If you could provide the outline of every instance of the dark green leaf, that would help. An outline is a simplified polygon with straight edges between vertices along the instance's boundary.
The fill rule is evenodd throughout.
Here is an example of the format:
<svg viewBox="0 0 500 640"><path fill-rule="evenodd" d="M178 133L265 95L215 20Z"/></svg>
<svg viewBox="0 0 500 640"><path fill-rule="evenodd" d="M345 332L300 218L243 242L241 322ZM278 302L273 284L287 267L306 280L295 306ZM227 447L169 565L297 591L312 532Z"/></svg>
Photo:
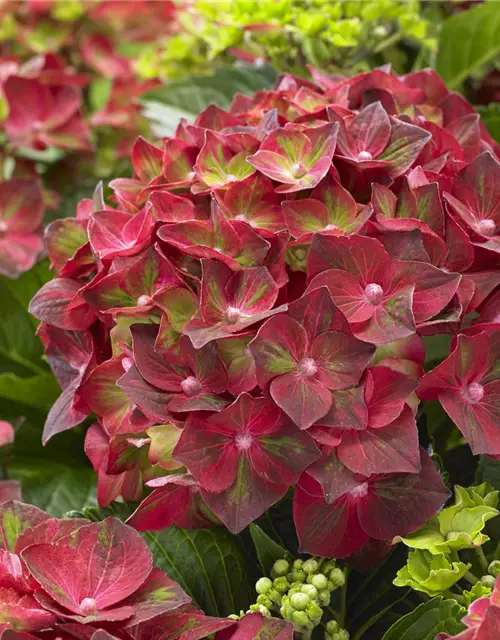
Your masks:
<svg viewBox="0 0 500 640"><path fill-rule="evenodd" d="M197 114L210 104L215 104L225 109L229 107L233 98L236 93L251 94L262 89L269 88L273 85L276 79L276 73L271 67L218 68L212 76L190 77L177 81L173 81L161 87L153 89L145 94L141 100L148 102L154 102L168 105L188 114Z"/></svg>
<svg viewBox="0 0 500 640"><path fill-rule="evenodd" d="M61 390L55 378L51 372L45 372L37 375L24 378L20 377L15 373L0 373L0 397L26 405L44 411L48 411L61 392Z"/></svg>
<svg viewBox="0 0 500 640"><path fill-rule="evenodd" d="M253 523L250 526L250 533L256 549L257 556L262 568L264 575L269 575L272 567L275 561L280 559L287 555L287 551L282 546L277 543L269 536L257 525Z"/></svg>
<svg viewBox="0 0 500 640"><path fill-rule="evenodd" d="M61 517L69 510L95 504L96 475L92 468L84 466L77 467L63 463L34 458L25 457L17 459L8 465L9 476L21 483L23 500L40 508L56 517Z"/></svg>
<svg viewBox="0 0 500 640"><path fill-rule="evenodd" d="M367 574L363 574L356 571L351 572L348 579L347 600L347 626L351 633L367 629L386 612L406 595L409 590L395 587L393 581L397 571L406 563L406 550L402 545L398 545L380 562L375 570Z"/></svg>
<svg viewBox="0 0 500 640"><path fill-rule="evenodd" d="M171 578L177 581L192 598L194 603L208 615L217 616L224 616L246 610L255 599L255 593L253 585L259 576L255 574L252 562L239 538L222 529L204 530L185 530L173 526L159 533L146 533L145 538L154 556L155 564L168 573Z"/></svg>
<svg viewBox="0 0 500 640"><path fill-rule="evenodd" d="M441 31L436 66L437 70L451 89L457 89L462 82L472 75L482 71L485 66L496 58L500 52L500 4L496 2L486 2L469 10L460 12L444 21Z"/></svg>
<svg viewBox="0 0 500 640"><path fill-rule="evenodd" d="M48 261L43 261L16 280L10 280L4 277L0 277L0 297L1 303L0 326L0 372L10 371L23 376L47 371L48 367L41 359L43 348L41 341L34 335L38 324L35 318L29 314L27 308L30 300L43 284L49 280L52 276L48 268Z"/></svg>
<svg viewBox="0 0 500 640"><path fill-rule="evenodd" d="M442 596L438 596L418 606L415 610L399 619L385 634L382 640L433 640L438 632L446 632L452 635L456 635L466 627L459 621L465 614L465 609L454 600L443 600Z"/></svg>
<svg viewBox="0 0 500 640"><path fill-rule="evenodd" d="M493 138L498 142L500 142L500 104L496 103L490 103L489 105L475 107L481 116L481 118Z"/></svg>

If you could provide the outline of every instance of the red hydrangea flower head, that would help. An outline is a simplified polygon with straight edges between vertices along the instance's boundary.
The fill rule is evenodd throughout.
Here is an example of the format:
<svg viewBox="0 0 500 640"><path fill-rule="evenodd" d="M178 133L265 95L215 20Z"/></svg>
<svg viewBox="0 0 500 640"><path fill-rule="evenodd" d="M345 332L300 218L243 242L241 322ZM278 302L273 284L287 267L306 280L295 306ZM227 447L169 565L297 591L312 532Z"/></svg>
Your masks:
<svg viewBox="0 0 500 640"><path fill-rule="evenodd" d="M429 70L399 78L384 68L350 78L330 77L313 70L314 83L285 74L273 90L235 98L228 112L211 104L191 124L181 120L174 135L156 146L139 137L132 149L133 176L112 181L113 198L106 204L100 194L80 206L77 217L51 225L47 233L48 252L58 276L35 296L30 309L43 322L39 330L64 391L46 425L44 439L73 426L92 410L97 421L87 432L86 449L99 478L99 500L104 505L119 495L140 500L144 483L153 490L129 519L140 531L171 526L225 526L237 533L294 487L294 514L303 549L311 553L349 555L371 540L383 541L417 528L445 502L448 492L428 455L419 449L415 416L419 398L438 398L476 451L497 455L495 399L497 292L500 280L496 242L495 179L500 151L465 100L448 91L439 77ZM422 378L425 349L421 335L457 334L451 357ZM487 358L468 357L486 350ZM466 329L476 311L476 326Z"/></svg>

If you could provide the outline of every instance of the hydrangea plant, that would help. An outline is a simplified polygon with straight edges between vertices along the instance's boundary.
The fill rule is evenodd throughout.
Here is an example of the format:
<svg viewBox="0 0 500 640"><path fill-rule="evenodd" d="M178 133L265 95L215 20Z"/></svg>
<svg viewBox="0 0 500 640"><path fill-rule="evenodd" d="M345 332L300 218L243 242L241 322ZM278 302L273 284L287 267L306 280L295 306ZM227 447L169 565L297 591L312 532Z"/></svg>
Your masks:
<svg viewBox="0 0 500 640"><path fill-rule="evenodd" d="M137 63L138 71L148 77L181 77L186 73L203 73L206 68L205 62L207 58L217 64L226 64L233 59L248 61L268 60L278 69L304 74L306 62L332 71L347 70L355 71L366 70L375 61L384 61L384 53L398 66L407 64L408 52L420 46L424 55L436 49L436 30L431 17L426 15L419 1L406 2L381 0L368 2L352 2L321 0L280 0L271 3L252 0L231 0L215 3L203 0L197 0L180 11L179 19L186 29L164 43L144 50Z"/></svg>

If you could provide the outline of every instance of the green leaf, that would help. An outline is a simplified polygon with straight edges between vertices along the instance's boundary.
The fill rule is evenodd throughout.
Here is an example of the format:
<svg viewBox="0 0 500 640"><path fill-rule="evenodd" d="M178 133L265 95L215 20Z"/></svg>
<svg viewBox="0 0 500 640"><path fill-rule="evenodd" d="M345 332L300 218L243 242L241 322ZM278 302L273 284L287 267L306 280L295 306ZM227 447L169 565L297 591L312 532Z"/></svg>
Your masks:
<svg viewBox="0 0 500 640"><path fill-rule="evenodd" d="M17 402L47 412L60 394L61 390L55 378L52 373L48 372L33 376L23 378L13 373L6 372L0 374L0 397L9 400Z"/></svg>
<svg viewBox="0 0 500 640"><path fill-rule="evenodd" d="M145 94L142 98L145 103L152 102L168 105L188 114L197 114L210 104L215 104L222 108L227 109L236 93L252 94L262 89L270 88L276 80L276 73L271 67L266 66L259 68L251 67L216 69L214 75L199 77L187 77L181 80L170 82L164 86L153 89Z"/></svg>
<svg viewBox="0 0 500 640"><path fill-rule="evenodd" d="M218 616L226 616L249 608L255 598L253 585L258 577L239 537L232 535L224 529L200 530L185 530L173 526L161 532L144 534L155 560L155 565L167 572L170 577L178 582L194 601L207 615Z"/></svg>
<svg viewBox="0 0 500 640"><path fill-rule="evenodd" d="M406 588L398 588L393 585L393 580L397 572L406 562L406 552L402 546L398 545L382 560L375 570L368 574L351 571L347 583L347 627L353 636L365 639L364 633L369 629L401 600L405 598L410 589Z"/></svg>
<svg viewBox="0 0 500 640"><path fill-rule="evenodd" d="M95 497L96 475L92 468L84 466L77 467L63 463L36 458L23 457L25 458L17 458L8 467L9 476L21 483L23 500L38 507L56 517L61 517L71 509L76 509L96 503Z"/></svg>
<svg viewBox="0 0 500 640"><path fill-rule="evenodd" d="M164 104L154 101L144 101L144 107L143 114L152 124L152 129L155 135L162 137L173 137L176 129L181 119L184 118L190 123L194 122L194 118L192 112L186 112L176 107Z"/></svg>
<svg viewBox="0 0 500 640"><path fill-rule="evenodd" d="M460 621L466 610L453 600L443 600L442 596L437 596L427 602L420 605L415 610L399 619L383 636L382 640L433 640L438 632L446 632L454 636L466 628Z"/></svg>
<svg viewBox="0 0 500 640"><path fill-rule="evenodd" d="M42 361L43 345L35 333L38 323L34 317L30 315L27 309L30 300L43 284L51 279L52 275L48 268L48 261L43 261L16 280L10 280L4 277L0 277L0 297L2 308L0 316L0 372L12 372L22 376L27 376L34 373L38 374L47 371L47 366Z"/></svg>
<svg viewBox="0 0 500 640"><path fill-rule="evenodd" d="M476 109L481 116L483 122L494 139L498 142L500 142L500 104L496 103L491 103L486 106L477 106Z"/></svg>
<svg viewBox="0 0 500 640"><path fill-rule="evenodd" d="M287 555L287 551L270 537L257 525L253 523L250 526L250 533L256 549L257 556L263 570L264 575L269 575L275 561L285 557Z"/></svg>
<svg viewBox="0 0 500 640"><path fill-rule="evenodd" d="M482 70L484 66L493 61L500 54L500 5L496 2L485 2L475 8L461 12L444 21L441 31L436 66L437 70L451 89L455 89L470 76Z"/></svg>

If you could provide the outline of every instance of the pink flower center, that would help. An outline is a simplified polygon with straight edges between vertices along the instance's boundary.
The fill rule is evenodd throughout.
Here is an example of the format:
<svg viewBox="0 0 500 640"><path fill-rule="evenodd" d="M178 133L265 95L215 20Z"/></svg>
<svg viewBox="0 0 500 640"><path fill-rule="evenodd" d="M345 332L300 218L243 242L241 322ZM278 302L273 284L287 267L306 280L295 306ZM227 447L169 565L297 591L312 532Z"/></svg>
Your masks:
<svg viewBox="0 0 500 640"><path fill-rule="evenodd" d="M237 448L241 451L246 451L252 446L253 442L253 436L247 432L244 432L236 434L235 439L235 443Z"/></svg>
<svg viewBox="0 0 500 640"><path fill-rule="evenodd" d="M477 403L481 401L484 395L484 387L479 383L470 383L467 387L464 393L466 400L472 403Z"/></svg>
<svg viewBox="0 0 500 640"><path fill-rule="evenodd" d="M198 394L201 390L201 385L197 379L193 376L189 376L181 382L181 389L185 395L190 396L194 396Z"/></svg>
<svg viewBox="0 0 500 640"><path fill-rule="evenodd" d="M307 172L307 168L303 165L300 163L296 163L292 168L292 174L294 178L299 178L306 174Z"/></svg>
<svg viewBox="0 0 500 640"><path fill-rule="evenodd" d="M371 303L375 305L380 303L383 297L384 292L381 286L375 283L369 283L365 288L364 292L367 300Z"/></svg>
<svg viewBox="0 0 500 640"><path fill-rule="evenodd" d="M134 362L131 358L125 357L122 361L122 367L126 373L129 370L134 363Z"/></svg>
<svg viewBox="0 0 500 640"><path fill-rule="evenodd" d="M327 225L326 225L324 229L325 231L334 230L338 229L337 225L329 224Z"/></svg>
<svg viewBox="0 0 500 640"><path fill-rule="evenodd" d="M494 221L490 219L486 219L479 221L478 226L479 230L483 235L490 236L494 235L496 229L496 225Z"/></svg>
<svg viewBox="0 0 500 640"><path fill-rule="evenodd" d="M355 498L361 498L367 495L369 488L368 484L369 483L365 482L364 483L354 488L349 491L349 495Z"/></svg>
<svg viewBox="0 0 500 640"><path fill-rule="evenodd" d="M137 298L137 306L146 306L152 303L150 296L146 295L142 295Z"/></svg>
<svg viewBox="0 0 500 640"><path fill-rule="evenodd" d="M371 153L368 151L364 150L358 153L358 159L362 161L368 161L373 159L373 157Z"/></svg>
<svg viewBox="0 0 500 640"><path fill-rule="evenodd" d="M0 220L0 232L2 232L7 231L8 227L7 222Z"/></svg>
<svg viewBox="0 0 500 640"><path fill-rule="evenodd" d="M316 374L318 368L315 362L312 358L304 358L298 362L298 369L301 374L306 377L310 377Z"/></svg>
<svg viewBox="0 0 500 640"><path fill-rule="evenodd" d="M84 598L80 603L80 608L83 614L92 614L96 612L97 608L97 604L94 598Z"/></svg>
<svg viewBox="0 0 500 640"><path fill-rule="evenodd" d="M227 319L230 324L236 324L240 319L242 315L241 310L237 308L233 307L228 307L226 311L226 315Z"/></svg>

